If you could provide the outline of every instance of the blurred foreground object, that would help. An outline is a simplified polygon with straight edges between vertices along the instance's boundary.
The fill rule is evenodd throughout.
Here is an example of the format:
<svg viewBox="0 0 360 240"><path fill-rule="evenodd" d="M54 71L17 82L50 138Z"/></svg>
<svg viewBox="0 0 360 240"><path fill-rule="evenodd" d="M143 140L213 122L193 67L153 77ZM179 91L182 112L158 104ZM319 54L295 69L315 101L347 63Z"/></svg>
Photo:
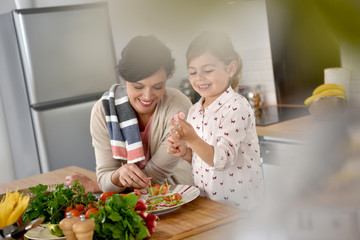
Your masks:
<svg viewBox="0 0 360 240"><path fill-rule="evenodd" d="M309 112L317 119L322 120L332 120L339 117L345 113L347 108L347 102L346 100L339 97L333 96L329 96L331 97L327 97L319 99L310 104L309 108Z"/></svg>
<svg viewBox="0 0 360 240"><path fill-rule="evenodd" d="M331 83L327 83L319 86L314 90L312 96L308 97L305 101L305 105L309 106L309 111L316 119L323 120L331 120L344 114L346 110L348 105L345 94L346 92L344 87L340 85Z"/></svg>
<svg viewBox="0 0 360 240"><path fill-rule="evenodd" d="M0 229L0 237L2 237L5 239L18 239L20 238L28 231L39 226L44 220L46 218L42 217L40 218L38 218L30 222L29 223L18 227L15 223L8 226L2 229Z"/></svg>

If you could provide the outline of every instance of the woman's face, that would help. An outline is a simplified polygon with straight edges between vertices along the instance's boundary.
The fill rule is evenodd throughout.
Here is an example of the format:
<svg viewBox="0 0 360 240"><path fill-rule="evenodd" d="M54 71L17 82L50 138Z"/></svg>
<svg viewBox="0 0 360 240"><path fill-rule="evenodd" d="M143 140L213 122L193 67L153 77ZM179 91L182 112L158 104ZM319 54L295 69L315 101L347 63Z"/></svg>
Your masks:
<svg viewBox="0 0 360 240"><path fill-rule="evenodd" d="M139 115L150 115L154 113L157 104L162 98L165 92L166 83L167 79L166 71L161 67L156 73L149 77L136 82L126 82L127 92L128 97L131 105Z"/></svg>
<svg viewBox="0 0 360 240"><path fill-rule="evenodd" d="M201 96L205 98L205 102L207 106L210 104L218 97L227 89L229 85L229 81L230 77L232 77L234 73L232 64L226 65L216 57L208 52L207 52L191 60L188 64L189 80L195 91L197 91Z"/></svg>

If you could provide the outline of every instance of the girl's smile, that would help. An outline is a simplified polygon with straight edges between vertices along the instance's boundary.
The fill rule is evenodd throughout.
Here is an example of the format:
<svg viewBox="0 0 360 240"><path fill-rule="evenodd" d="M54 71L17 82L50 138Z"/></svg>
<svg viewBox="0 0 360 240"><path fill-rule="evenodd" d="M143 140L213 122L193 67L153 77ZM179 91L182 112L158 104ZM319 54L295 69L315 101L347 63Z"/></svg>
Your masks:
<svg viewBox="0 0 360 240"><path fill-rule="evenodd" d="M234 67L232 67L233 61L228 65L225 64L216 57L209 52L205 52L205 53L191 60L188 65L188 69L190 82L194 89L196 91L203 97L205 98L204 107L208 106L228 88L229 84L229 80L234 74Z"/></svg>

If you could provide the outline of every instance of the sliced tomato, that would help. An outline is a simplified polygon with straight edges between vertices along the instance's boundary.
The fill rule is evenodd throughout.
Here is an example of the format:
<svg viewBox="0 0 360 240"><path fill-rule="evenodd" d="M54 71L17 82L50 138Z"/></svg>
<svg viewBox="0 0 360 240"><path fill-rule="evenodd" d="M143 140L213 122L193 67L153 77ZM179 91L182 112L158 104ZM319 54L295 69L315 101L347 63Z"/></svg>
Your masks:
<svg viewBox="0 0 360 240"><path fill-rule="evenodd" d="M163 195L167 194L168 188L168 184L163 184L162 190L161 193Z"/></svg>
<svg viewBox="0 0 360 240"><path fill-rule="evenodd" d="M135 194L138 196L138 199L142 198L141 197L141 193L139 189L134 189Z"/></svg>
<svg viewBox="0 0 360 240"><path fill-rule="evenodd" d="M159 194L160 186L160 184L155 184L154 189L154 194L155 196Z"/></svg>
<svg viewBox="0 0 360 240"><path fill-rule="evenodd" d="M182 196L178 193L174 193L173 195L175 196L175 200L181 200L182 198Z"/></svg>
<svg viewBox="0 0 360 240"><path fill-rule="evenodd" d="M168 201L181 200L182 198L182 196L178 193L174 193L174 194L166 196L164 196L164 200Z"/></svg>

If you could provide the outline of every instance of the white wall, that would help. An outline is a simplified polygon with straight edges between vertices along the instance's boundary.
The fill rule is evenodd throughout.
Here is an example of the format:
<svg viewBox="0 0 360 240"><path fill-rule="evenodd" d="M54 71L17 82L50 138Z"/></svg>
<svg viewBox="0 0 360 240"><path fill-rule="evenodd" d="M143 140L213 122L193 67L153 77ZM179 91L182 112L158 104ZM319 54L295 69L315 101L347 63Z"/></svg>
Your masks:
<svg viewBox="0 0 360 240"><path fill-rule="evenodd" d="M241 0L235 1L213 0L180 0L176 1L160 0L145 1L143 0L109 0L109 6L116 51L118 60L120 57L121 50L130 39L137 35L142 35L153 34L160 39L171 48L176 59L176 70L173 78L169 80L168 86L178 87L182 79L187 78L187 74L185 62L185 54L187 47L191 40L203 30L219 30L227 32L232 39L235 48L242 58L244 63L242 85L255 86L261 84L264 91L265 101L270 104L276 103L268 29L265 0L259 0L247 1Z"/></svg>

